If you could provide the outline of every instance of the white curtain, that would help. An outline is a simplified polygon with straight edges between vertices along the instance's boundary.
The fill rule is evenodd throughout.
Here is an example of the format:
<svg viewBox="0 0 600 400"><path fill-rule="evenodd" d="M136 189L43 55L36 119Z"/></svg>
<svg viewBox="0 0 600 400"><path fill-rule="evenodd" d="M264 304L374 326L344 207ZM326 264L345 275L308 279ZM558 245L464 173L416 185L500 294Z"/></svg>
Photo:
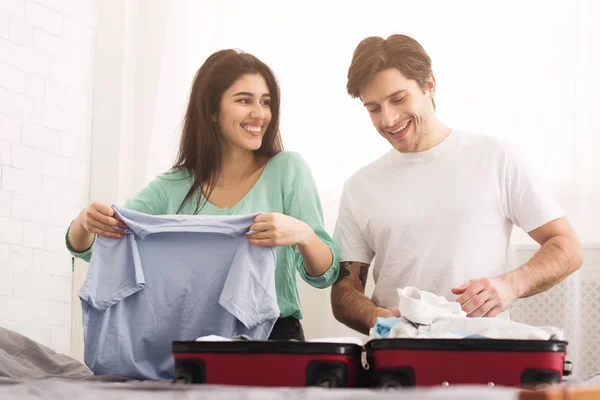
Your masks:
<svg viewBox="0 0 600 400"><path fill-rule="evenodd" d="M122 134L128 156L120 165L120 202L133 195L150 180L173 164L181 123L194 74L206 57L220 48L237 48L253 53L272 67L282 88L281 131L286 149L300 152L312 168L321 195L328 231L333 232L342 184L357 169L386 151L390 147L375 131L359 101L350 99L345 90L346 74L355 46L366 36L407 33L419 40L432 58L438 85L436 101L439 117L448 125L497 136L516 143L529 156L535 170L550 186L566 210L587 251L600 242L600 162L595 153L600 146L600 75L600 24L600 1L588 0L419 1L354 1L336 2L308 0L298 2L270 1L128 0L128 26L131 38L123 67L130 72L123 96L128 104L127 127ZM600 299L598 287L600 259L588 258L582 270L562 285L552 308L543 296L528 300L546 304L540 311L555 319L533 318L520 310L532 308L517 303L514 315L531 323L569 323L570 356L578 373L600 372L598 329L578 335L578 327L595 328L583 308ZM329 292L312 289L301 283L305 331L311 337L353 334L334 320L329 307ZM513 242L515 262L536 249L527 235L516 230ZM586 352L597 357L583 366L577 364Z"/></svg>

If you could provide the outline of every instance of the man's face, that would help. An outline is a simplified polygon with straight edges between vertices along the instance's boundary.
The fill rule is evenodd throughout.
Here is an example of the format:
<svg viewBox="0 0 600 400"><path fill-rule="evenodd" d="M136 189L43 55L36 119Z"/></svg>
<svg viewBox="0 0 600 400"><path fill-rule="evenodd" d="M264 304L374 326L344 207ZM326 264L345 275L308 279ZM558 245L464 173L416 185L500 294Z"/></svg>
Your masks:
<svg viewBox="0 0 600 400"><path fill-rule="evenodd" d="M434 110L432 100L435 87L435 80L432 74L427 81L427 88L421 88L415 80L409 80L396 68L390 68L379 72L365 86L359 93L365 107L369 112L373 125L382 136L391 143L394 148L401 152L416 152L424 150L422 141L428 133L431 121L434 116Z"/></svg>

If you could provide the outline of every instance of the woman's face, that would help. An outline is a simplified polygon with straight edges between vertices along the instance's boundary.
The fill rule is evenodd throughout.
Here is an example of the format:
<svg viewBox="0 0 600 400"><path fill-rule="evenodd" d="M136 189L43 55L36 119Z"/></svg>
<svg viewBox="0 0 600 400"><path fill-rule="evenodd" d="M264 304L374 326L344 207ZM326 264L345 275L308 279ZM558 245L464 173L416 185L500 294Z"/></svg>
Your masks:
<svg viewBox="0 0 600 400"><path fill-rule="evenodd" d="M224 143L231 148L238 148L253 151L259 149L272 117L270 103L270 93L266 82L261 74L245 74L233 83L224 93L222 97L218 115L212 116L218 123Z"/></svg>

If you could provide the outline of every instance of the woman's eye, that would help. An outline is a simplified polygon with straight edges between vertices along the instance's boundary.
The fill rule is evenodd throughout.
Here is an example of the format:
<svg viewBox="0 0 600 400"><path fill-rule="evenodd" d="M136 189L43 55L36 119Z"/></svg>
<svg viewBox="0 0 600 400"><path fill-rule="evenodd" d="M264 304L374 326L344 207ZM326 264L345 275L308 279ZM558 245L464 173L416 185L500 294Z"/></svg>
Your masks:
<svg viewBox="0 0 600 400"><path fill-rule="evenodd" d="M398 104L402 102L403 100L404 102L405 97L401 97L403 98L393 100L393 103Z"/></svg>

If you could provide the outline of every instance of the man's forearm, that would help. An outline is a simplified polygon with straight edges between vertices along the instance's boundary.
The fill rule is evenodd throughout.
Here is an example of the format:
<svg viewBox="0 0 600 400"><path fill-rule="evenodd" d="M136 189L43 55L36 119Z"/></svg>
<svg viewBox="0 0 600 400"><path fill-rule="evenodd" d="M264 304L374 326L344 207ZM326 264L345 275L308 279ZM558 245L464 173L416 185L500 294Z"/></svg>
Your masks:
<svg viewBox="0 0 600 400"><path fill-rule="evenodd" d="M546 241L531 259L525 264L519 268L502 276L513 286L519 298L528 297L542 292L552 287L563 280L582 265L583 259L583 255L581 247L577 238L567 235L558 235Z"/></svg>
<svg viewBox="0 0 600 400"><path fill-rule="evenodd" d="M332 307L335 318L340 322L357 331L368 336L370 328L374 325L380 309L367 297L354 288L349 286L340 286L332 288Z"/></svg>

